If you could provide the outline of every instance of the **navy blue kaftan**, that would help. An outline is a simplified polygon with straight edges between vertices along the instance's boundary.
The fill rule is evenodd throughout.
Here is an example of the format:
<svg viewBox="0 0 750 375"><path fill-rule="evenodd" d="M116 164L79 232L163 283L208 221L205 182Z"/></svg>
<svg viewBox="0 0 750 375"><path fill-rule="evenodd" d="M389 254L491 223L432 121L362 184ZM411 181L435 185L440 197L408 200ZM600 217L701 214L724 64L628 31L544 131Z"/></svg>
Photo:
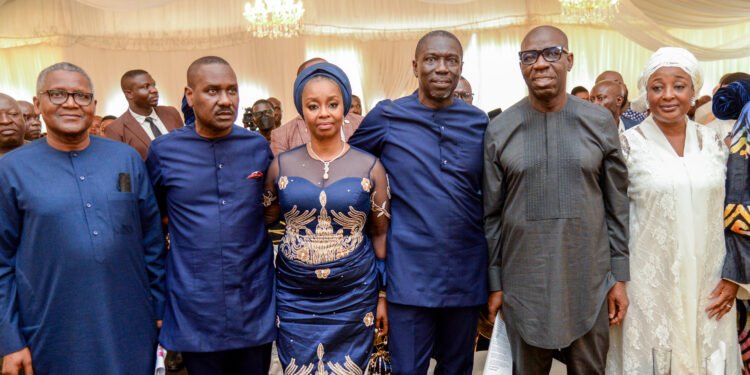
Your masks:
<svg viewBox="0 0 750 375"><path fill-rule="evenodd" d="M44 138L8 154L0 160L0 306L0 356L29 346L35 374L96 375L103 374L142 375L153 373L157 333L155 322L163 312L164 248L159 213L145 168L138 154L127 145L93 136L90 145L82 151L64 152L51 148ZM120 173L128 173L132 192L118 191Z"/></svg>

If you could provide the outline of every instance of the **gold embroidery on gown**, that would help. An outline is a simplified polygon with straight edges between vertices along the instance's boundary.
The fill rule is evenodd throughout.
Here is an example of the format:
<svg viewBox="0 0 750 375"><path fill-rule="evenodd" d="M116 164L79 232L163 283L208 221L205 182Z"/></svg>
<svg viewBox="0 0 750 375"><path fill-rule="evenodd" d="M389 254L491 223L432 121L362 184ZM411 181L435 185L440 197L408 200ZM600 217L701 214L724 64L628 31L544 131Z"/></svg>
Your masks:
<svg viewBox="0 0 750 375"><path fill-rule="evenodd" d="M316 209L306 210L300 213L296 205L284 215L287 227L278 249L289 259L303 263L313 265L331 262L345 257L358 247L363 240L363 230L366 220L366 214L349 206L349 213L330 211L330 217L326 208L327 198L325 191L321 191L319 198L321 206L317 220L317 224L314 232L306 226L315 220ZM335 232L333 230L332 221L342 227Z"/></svg>
<svg viewBox="0 0 750 375"><path fill-rule="evenodd" d="M317 354L318 358L317 369L314 375L362 375L363 373L361 369L351 360L350 356L345 356L346 360L343 365L329 361L327 365L331 372L326 369L326 363L322 360L325 353L324 345L320 343L317 348ZM314 362L300 367L296 364L296 359L293 358L283 373L286 375L309 375L315 367Z"/></svg>

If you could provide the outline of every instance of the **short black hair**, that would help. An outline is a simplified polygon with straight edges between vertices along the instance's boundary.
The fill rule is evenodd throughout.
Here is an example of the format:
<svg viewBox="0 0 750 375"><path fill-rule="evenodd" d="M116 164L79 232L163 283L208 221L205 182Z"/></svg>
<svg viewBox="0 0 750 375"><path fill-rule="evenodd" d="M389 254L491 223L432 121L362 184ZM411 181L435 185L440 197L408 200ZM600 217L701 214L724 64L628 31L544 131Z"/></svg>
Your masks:
<svg viewBox="0 0 750 375"><path fill-rule="evenodd" d="M102 116L102 121L105 120L115 120L118 118L115 116L111 115L107 115L103 117Z"/></svg>
<svg viewBox="0 0 750 375"><path fill-rule="evenodd" d="M229 66L231 65L224 59L220 57L216 56L204 56L192 62L188 68L187 73L187 83L190 88L191 86L191 76L196 70L205 65L215 64L219 64Z"/></svg>
<svg viewBox="0 0 750 375"><path fill-rule="evenodd" d="M575 86L571 91L571 95L575 95L579 93L584 92L588 93L589 92L585 87L581 86Z"/></svg>
<svg viewBox="0 0 750 375"><path fill-rule="evenodd" d="M421 50L425 48L425 45L428 40L435 37L440 37L453 39L459 45L460 51L460 55L463 59L463 49L462 45L460 41L453 33L443 30L434 30L429 32L420 38L415 49L415 60L419 54Z"/></svg>
<svg viewBox="0 0 750 375"><path fill-rule="evenodd" d="M133 69L135 70L130 70L124 73L122 77L121 78L121 87L124 92L126 89L126 81L135 77L146 74L146 75L150 74L146 71L141 69Z"/></svg>

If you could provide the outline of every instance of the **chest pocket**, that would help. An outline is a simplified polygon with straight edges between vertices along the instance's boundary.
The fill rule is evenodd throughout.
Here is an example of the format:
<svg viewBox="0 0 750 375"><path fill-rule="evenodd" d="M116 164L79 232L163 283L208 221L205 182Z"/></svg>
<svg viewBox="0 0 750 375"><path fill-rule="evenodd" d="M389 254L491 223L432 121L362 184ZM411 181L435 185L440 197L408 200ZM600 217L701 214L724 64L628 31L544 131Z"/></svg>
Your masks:
<svg viewBox="0 0 750 375"><path fill-rule="evenodd" d="M112 192L107 194L109 213L113 230L114 236L120 236L139 237L140 233L139 220L137 220L136 208L136 197L134 193L124 192Z"/></svg>

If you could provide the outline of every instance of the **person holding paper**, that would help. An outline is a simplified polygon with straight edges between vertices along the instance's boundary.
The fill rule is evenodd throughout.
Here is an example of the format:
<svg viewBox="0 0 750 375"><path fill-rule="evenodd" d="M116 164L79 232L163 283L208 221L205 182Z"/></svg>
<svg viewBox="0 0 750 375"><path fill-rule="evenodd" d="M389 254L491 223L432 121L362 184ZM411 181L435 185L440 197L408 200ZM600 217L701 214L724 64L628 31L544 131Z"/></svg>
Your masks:
<svg viewBox="0 0 750 375"><path fill-rule="evenodd" d="M514 362L514 373L528 375L549 373L554 354L566 358L569 374L603 374L609 342L609 324L619 324L624 318L628 303L624 282L629 281L628 233L627 170L621 157L617 130L612 115L607 110L566 93L566 77L574 62L566 35L554 26L540 26L530 31L523 40L519 54L521 71L528 87L529 95L501 114L490 124L485 135L484 171L484 204L485 226L490 258L488 309L492 320L499 310L504 314Z"/></svg>

